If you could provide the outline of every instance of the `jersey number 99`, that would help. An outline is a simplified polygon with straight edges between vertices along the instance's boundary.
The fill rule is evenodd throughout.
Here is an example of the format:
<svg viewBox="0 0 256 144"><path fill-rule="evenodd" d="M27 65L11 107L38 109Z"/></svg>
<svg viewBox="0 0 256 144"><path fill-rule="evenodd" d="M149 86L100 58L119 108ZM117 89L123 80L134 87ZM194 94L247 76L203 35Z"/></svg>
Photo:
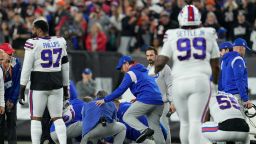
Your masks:
<svg viewBox="0 0 256 144"><path fill-rule="evenodd" d="M177 41L177 47L179 52L185 52L185 55L180 55L179 54L178 59L181 61L190 59L192 55L191 52L192 48L193 48L199 51L198 53L193 52L193 57L196 59L201 59L201 60L205 59L206 55L206 42L205 38L201 37L195 37L192 41L192 46L191 44L191 40L187 38L182 38Z"/></svg>
<svg viewBox="0 0 256 144"><path fill-rule="evenodd" d="M58 67L59 67L61 57L62 51L62 49L60 48L56 48L54 49L46 49L41 51L41 58L44 62L45 63L41 63L41 65L43 68ZM57 55L57 59L55 60L53 60L53 55Z"/></svg>

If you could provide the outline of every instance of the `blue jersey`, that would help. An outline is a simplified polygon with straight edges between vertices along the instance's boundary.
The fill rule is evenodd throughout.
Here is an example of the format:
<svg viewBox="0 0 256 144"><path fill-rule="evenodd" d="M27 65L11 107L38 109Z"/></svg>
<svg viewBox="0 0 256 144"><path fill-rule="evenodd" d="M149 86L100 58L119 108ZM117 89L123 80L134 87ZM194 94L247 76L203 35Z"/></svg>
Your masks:
<svg viewBox="0 0 256 144"><path fill-rule="evenodd" d="M222 77L221 84L222 82L223 91L227 93L234 94L239 94L244 102L248 101L249 97L248 96L248 77L246 65L244 60L240 55L238 52L230 52L228 53L227 53L223 56L222 69L221 73Z"/></svg>

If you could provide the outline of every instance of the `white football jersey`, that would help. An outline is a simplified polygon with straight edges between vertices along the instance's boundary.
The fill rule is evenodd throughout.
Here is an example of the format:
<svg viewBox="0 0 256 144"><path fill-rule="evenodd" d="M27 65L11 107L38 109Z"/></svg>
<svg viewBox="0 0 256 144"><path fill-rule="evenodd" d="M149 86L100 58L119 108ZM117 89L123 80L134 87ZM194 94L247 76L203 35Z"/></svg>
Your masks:
<svg viewBox="0 0 256 144"><path fill-rule="evenodd" d="M224 121L228 119L239 118L244 119L244 118L240 110L240 106L236 98L232 94L222 93L221 93L216 96L211 97L209 105L210 110L210 114L215 122L219 123Z"/></svg>
<svg viewBox="0 0 256 144"><path fill-rule="evenodd" d="M28 39L25 44L24 49L25 47L25 53L22 71L21 76L21 82L19 82L23 85L26 85L29 79L31 72L57 72L61 71L62 62L62 58L67 55L67 53L66 48L67 48L65 39L61 37L52 36L54 37L50 37L40 38L41 37L36 38Z"/></svg>
<svg viewBox="0 0 256 144"><path fill-rule="evenodd" d="M199 76L203 74L210 76L212 72L210 64L210 59L217 58L220 56L219 52L219 48L216 40L217 38L215 29L211 28L205 28L201 28L193 29L175 29L166 31L164 38L164 42L163 47L160 53L160 55L166 56L172 59L173 61L172 73L173 79L188 77Z"/></svg>

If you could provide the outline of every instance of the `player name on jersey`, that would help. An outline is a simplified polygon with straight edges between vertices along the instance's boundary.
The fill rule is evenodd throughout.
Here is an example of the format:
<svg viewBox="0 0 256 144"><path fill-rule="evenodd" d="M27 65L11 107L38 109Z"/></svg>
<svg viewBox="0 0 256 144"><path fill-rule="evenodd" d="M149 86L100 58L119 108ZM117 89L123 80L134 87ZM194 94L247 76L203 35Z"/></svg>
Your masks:
<svg viewBox="0 0 256 144"><path fill-rule="evenodd" d="M194 30L186 30L188 31L185 30L177 31L177 37L198 37L196 36L200 37L198 36L204 36L205 34L206 33L202 30L199 30L199 31L196 29L192 29Z"/></svg>
<svg viewBox="0 0 256 144"><path fill-rule="evenodd" d="M43 43L43 47L46 48L53 48L60 47L60 45L58 41L55 41L51 42Z"/></svg>

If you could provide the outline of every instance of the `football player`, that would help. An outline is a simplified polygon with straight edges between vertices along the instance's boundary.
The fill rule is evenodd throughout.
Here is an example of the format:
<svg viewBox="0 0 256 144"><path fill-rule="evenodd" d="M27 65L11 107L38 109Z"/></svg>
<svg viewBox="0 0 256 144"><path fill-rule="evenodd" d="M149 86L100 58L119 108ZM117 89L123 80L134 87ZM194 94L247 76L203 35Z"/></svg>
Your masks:
<svg viewBox="0 0 256 144"><path fill-rule="evenodd" d="M168 30L165 35L163 47L155 63L155 70L151 69L150 75L154 75L161 71L171 58L173 62L172 74L173 80L172 90L173 101L180 119L180 135L181 143L186 144L200 144L202 135L201 128L201 124L207 110L210 94L211 85L210 84L210 76L213 75L213 80L214 84L217 84L219 67L219 48L216 40L217 36L215 30L212 28L206 28L200 27L201 21L201 16L199 11L194 5L186 5L180 12L178 17L180 28L176 29Z"/></svg>
<svg viewBox="0 0 256 144"><path fill-rule="evenodd" d="M68 96L69 72L69 64L66 49L66 42L64 38L55 36L51 37L48 34L49 27L47 21L41 18L37 18L33 23L32 32L35 37L27 40L24 46L25 52L23 66L20 83L21 87L20 96L20 102L22 105L22 100L24 100L24 94L25 88L29 80L31 81L29 102L30 100L31 126L31 136L33 144L39 144L42 131L41 119L44 111L47 105L52 120L55 126L56 131L60 144L66 144L66 127L64 122L62 118L63 104L63 99L66 99Z"/></svg>
<svg viewBox="0 0 256 144"><path fill-rule="evenodd" d="M203 135L209 140L212 142L241 142L244 144L249 144L249 137L248 133L249 131L249 127L244 118L244 117L240 111L240 106L237 100L234 95L222 92L218 92L220 93L216 96L212 96L209 103L210 115L213 119L213 121L211 121L203 123L202 128Z"/></svg>

